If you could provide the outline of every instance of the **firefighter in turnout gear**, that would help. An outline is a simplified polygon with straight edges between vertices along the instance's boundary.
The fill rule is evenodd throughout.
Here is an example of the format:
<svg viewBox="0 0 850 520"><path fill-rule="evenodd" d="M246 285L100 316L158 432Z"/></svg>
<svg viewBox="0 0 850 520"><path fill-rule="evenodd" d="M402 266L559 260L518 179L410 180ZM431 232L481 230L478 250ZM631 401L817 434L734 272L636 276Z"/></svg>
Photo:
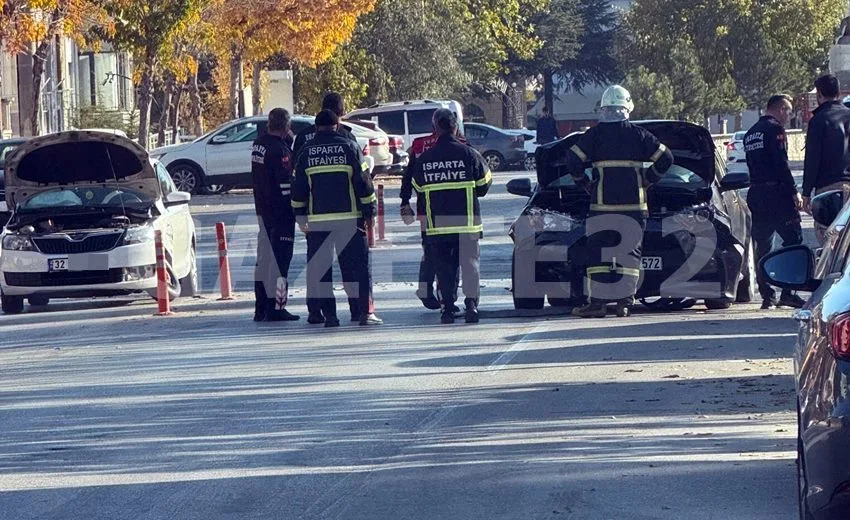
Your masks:
<svg viewBox="0 0 850 520"><path fill-rule="evenodd" d="M255 274L255 306L254 321L297 321L300 317L292 314L285 309L288 298L288 273L293 254L295 226L295 220L290 199L291 184L294 162L290 148L291 137L289 112L281 108L275 108L269 114L267 132L256 139L252 149L252 172L255 206L260 226Z"/></svg>
<svg viewBox="0 0 850 520"><path fill-rule="evenodd" d="M483 233L483 228L478 198L485 196L492 182L492 176L482 157L475 150L459 141L455 136L458 126L457 116L449 109L438 109L433 116L433 122L439 136L435 144L416 159L412 184L417 193L418 214L423 215L425 220L425 239L430 260L436 269L439 291L443 301L441 322L445 324L453 323L455 319L453 309L456 298L459 268L462 275L465 304L465 321L470 324L479 322L478 303L480 288L480 251L478 242Z"/></svg>
<svg viewBox="0 0 850 520"><path fill-rule="evenodd" d="M337 92L329 92L324 97L322 103L322 110L330 110L336 114L341 119L346 113L343 99ZM299 132L295 137L293 145L293 153L296 161L300 153L306 143L314 138L317 132L316 125L313 124ZM324 318L321 310L318 306L318 300L308 300L308 316L307 321L311 324L319 324L324 322ZM336 131L341 135L357 144L356 138L351 132L347 126L339 124ZM351 309L353 313L357 309Z"/></svg>
<svg viewBox="0 0 850 520"><path fill-rule="evenodd" d="M326 327L339 327L332 281L332 268L334 249L337 256L345 290L349 300L352 320L362 325L378 325L383 322L374 314L372 307L369 253L365 225L374 218L377 200L366 163L358 145L337 132L338 117L333 111L324 110L316 116L317 131L314 138L305 144L297 160L292 195L292 204L298 224L307 237L307 301L321 310Z"/></svg>
<svg viewBox="0 0 850 520"><path fill-rule="evenodd" d="M401 205L400 213L405 224L409 225L418 220L422 227L422 241L423 253L420 261L418 287L416 294L426 308L433 310L438 310L442 308L442 299L435 295L434 286L436 271L428 252L428 243L426 239L423 215L416 215L410 204L410 200L413 194L413 187L412 182L417 158L436 144L439 137L432 117L432 124L435 129L431 135L415 138L409 151L409 162L402 179L400 191ZM466 140L457 133L456 137L459 142L466 144ZM453 310L455 314L459 313L460 309L455 306Z"/></svg>
<svg viewBox="0 0 850 520"><path fill-rule="evenodd" d="M577 184L586 186L591 196L590 212L587 221L588 251L585 295L590 299L587 305L574 309L573 314L580 317L606 317L608 303L617 303L617 316L628 316L633 305L641 270L641 250L648 208L644 189L660 178L673 163L673 154L649 132L630 123L629 116L634 107L630 94L623 87L616 85L608 88L602 95L600 123L586 132L570 150L567 158L569 170ZM584 174L587 167L592 167L592 181Z"/></svg>

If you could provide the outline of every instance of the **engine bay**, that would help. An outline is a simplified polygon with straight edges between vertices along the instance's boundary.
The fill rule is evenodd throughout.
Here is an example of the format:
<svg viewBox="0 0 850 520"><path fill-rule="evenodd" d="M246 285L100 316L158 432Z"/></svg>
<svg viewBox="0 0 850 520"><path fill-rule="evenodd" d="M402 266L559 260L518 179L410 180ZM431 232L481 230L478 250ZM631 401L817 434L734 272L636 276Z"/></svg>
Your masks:
<svg viewBox="0 0 850 520"><path fill-rule="evenodd" d="M103 229L125 229L131 226L145 223L151 217L140 214L118 214L106 212L94 212L67 214L62 213L49 215L37 212L15 214L6 226L11 231L19 231L37 235L59 233L69 231L83 231Z"/></svg>

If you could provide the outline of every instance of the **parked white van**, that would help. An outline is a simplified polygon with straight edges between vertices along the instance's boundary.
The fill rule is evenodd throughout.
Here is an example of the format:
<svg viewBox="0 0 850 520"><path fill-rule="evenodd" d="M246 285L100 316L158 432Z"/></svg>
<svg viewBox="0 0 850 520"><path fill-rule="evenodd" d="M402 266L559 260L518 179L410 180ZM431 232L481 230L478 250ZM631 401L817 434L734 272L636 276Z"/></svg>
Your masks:
<svg viewBox="0 0 850 520"><path fill-rule="evenodd" d="M437 109L444 108L451 110L457 115L461 134L464 134L462 108L459 102L452 100L427 100L420 100L380 103L364 108L351 111L344 117L352 119L374 120L386 134L403 136L406 150L410 148L415 138L429 135L433 133L432 116Z"/></svg>

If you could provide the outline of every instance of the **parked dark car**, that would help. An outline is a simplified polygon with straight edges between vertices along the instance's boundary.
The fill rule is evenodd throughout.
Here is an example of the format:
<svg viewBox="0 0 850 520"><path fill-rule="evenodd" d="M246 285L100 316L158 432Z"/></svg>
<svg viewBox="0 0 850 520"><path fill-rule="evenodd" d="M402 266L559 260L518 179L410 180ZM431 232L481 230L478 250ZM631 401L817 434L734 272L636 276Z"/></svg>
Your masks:
<svg viewBox="0 0 850 520"><path fill-rule="evenodd" d="M7 208L5 197L5 177L3 172L7 155L27 140L24 138L17 138L15 139L0 140L0 226L6 225L11 215L11 208Z"/></svg>
<svg viewBox="0 0 850 520"><path fill-rule="evenodd" d="M824 249L817 254L805 246L788 247L767 255L759 267L773 285L794 290L813 291L804 308L794 311L794 318L799 322L797 339L793 355L798 425L797 450L798 497L801 520L844 519L850 510L850 383L850 229L846 226L850 208L840 190L822 194L812 199L812 213L816 222L829 226Z"/></svg>
<svg viewBox="0 0 850 520"><path fill-rule="evenodd" d="M676 121L637 122L651 132L674 153L675 163L660 181L646 189L649 212L643 243L642 274L637 296L646 306L655 309L684 308L702 300L709 309L726 309L733 303L752 300L755 274L751 242L751 216L746 203L736 191L749 186L748 173L727 173L724 158L717 152L711 136L704 127ZM577 185L567 171L565 161L567 152L578 140L581 134L575 133L558 141L539 147L537 151L537 185L533 187L530 179L513 179L506 186L511 194L530 197L528 203L509 231L514 245L512 276L516 309L540 309L547 296L551 305L575 305L583 301L586 260L586 222L590 201L589 192ZM592 168L589 163L585 173L589 176Z"/></svg>
<svg viewBox="0 0 850 520"><path fill-rule="evenodd" d="M480 123L465 123L465 137L472 146L481 153L492 171L499 171L511 166L524 165L526 157L525 146L525 139L520 135L510 133L502 129L493 126Z"/></svg>

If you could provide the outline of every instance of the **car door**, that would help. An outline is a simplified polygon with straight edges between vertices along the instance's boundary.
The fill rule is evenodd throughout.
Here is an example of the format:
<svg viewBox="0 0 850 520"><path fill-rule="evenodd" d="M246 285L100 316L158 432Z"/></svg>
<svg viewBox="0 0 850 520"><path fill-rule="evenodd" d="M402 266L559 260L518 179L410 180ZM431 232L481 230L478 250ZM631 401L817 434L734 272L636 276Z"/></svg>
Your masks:
<svg viewBox="0 0 850 520"><path fill-rule="evenodd" d="M155 167L157 176L163 195L163 205L165 209L162 218L166 220L161 227L166 238L166 242L171 244L172 252L174 259L174 269L179 277L186 276L191 266L187 264L190 260L190 252L192 244L193 224L190 213L189 204L180 204L172 205L168 204L169 195L177 191L176 187L168 171L161 163L157 162Z"/></svg>
<svg viewBox="0 0 850 520"><path fill-rule="evenodd" d="M206 177L212 177L224 175L250 174L250 159L252 143L256 139L258 128L256 121L243 121L224 129L211 137L207 142L205 151L206 159ZM215 179L209 179L209 184L216 184Z"/></svg>

